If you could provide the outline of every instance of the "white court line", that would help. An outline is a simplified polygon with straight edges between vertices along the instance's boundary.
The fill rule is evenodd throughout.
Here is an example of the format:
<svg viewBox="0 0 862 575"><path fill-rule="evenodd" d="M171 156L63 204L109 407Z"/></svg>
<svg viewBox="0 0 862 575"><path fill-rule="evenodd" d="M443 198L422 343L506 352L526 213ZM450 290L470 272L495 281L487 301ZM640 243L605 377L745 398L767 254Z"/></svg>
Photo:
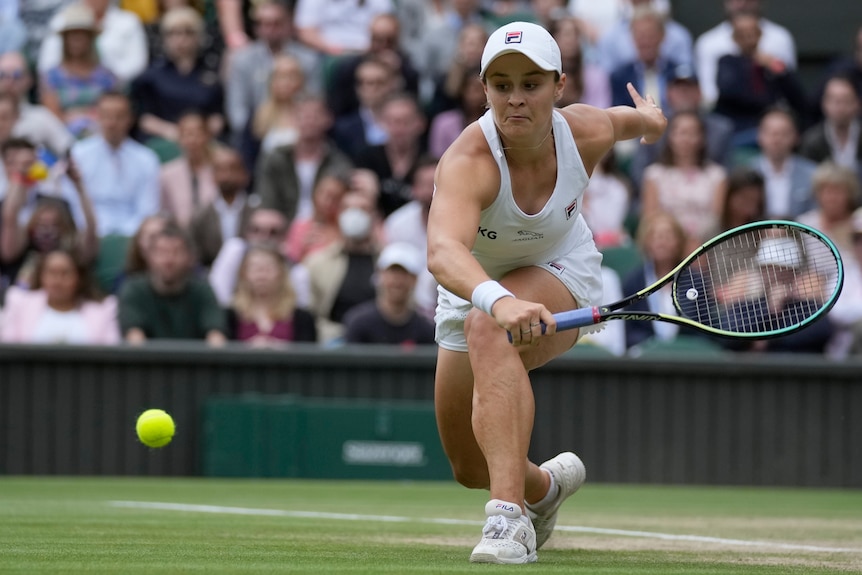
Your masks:
<svg viewBox="0 0 862 575"><path fill-rule="evenodd" d="M485 523L479 521L442 518L422 518L382 515L368 515L337 513L218 506L159 502L131 501L109 501L108 504L115 507L207 513L258 516L269 516L350 521L367 521L397 523L411 522L416 523L480 526ZM578 526L557 525L554 529L562 531L679 541L688 541L704 543L756 547L764 547L798 551L842 553L862 553L862 548L837 548L764 541L731 539L692 535L683 535L663 533Z"/></svg>

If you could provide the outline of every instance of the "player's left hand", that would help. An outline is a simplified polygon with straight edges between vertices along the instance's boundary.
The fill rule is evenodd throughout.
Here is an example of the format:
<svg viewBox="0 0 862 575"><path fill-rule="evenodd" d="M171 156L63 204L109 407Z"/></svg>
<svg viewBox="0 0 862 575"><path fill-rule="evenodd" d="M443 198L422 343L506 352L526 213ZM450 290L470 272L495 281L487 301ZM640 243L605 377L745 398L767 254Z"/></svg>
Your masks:
<svg viewBox="0 0 862 575"><path fill-rule="evenodd" d="M627 87L628 91L635 105L636 110L640 113L644 121L644 134L640 141L643 144L651 144L657 142L664 132L667 125L667 119L660 108L651 95L647 95L646 99L641 96L635 88L632 83L628 82Z"/></svg>

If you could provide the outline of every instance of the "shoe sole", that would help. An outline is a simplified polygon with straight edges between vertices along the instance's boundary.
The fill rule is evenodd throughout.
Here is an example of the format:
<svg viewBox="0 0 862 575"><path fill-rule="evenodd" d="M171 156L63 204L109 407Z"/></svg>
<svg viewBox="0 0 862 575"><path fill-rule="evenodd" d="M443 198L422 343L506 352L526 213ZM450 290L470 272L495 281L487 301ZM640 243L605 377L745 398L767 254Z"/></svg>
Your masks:
<svg viewBox="0 0 862 575"><path fill-rule="evenodd" d="M483 553L475 553L470 556L470 562L473 563L508 564L524 564L537 562L537 553L534 552L522 557L511 559L502 559L493 554Z"/></svg>

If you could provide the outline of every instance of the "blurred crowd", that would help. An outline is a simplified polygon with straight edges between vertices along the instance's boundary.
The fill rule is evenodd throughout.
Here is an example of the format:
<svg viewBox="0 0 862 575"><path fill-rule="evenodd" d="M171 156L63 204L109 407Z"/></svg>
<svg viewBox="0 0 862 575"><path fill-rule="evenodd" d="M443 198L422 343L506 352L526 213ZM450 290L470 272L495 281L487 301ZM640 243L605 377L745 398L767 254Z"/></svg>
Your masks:
<svg viewBox="0 0 862 575"><path fill-rule="evenodd" d="M593 175L582 210L605 257L605 300L637 291L672 269L694 247L723 230L761 219L794 219L824 231L839 247L848 269L844 293L829 316L799 335L744 346L746 350L824 353L836 356L862 352L862 213L859 209L862 168L862 26L813 83L799 78L795 34L781 25L781 3L762 6L760 0L709 0L723 6L725 18L697 37L673 18L669 0L0 0L0 342L136 344L155 339L201 339L216 347L230 341L275 348L296 342L420 345L434 343L435 281L426 268L426 225L438 159L465 127L485 113L485 97L477 71L487 34L506 22L523 19L544 25L559 42L568 83L560 107L579 102L601 107L632 104L625 87L628 82L658 102L670 120L664 139L651 146L626 141L609 154ZM659 342L698 337L672 325L616 323L588 341L619 355ZM641 303L646 310L674 311L666 290Z"/></svg>

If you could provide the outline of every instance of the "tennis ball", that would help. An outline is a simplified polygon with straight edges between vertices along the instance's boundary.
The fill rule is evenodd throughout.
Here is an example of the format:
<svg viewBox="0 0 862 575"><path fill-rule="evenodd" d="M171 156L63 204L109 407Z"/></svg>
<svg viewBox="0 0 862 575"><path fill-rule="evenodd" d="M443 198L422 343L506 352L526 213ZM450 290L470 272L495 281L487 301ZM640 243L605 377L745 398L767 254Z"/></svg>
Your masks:
<svg viewBox="0 0 862 575"><path fill-rule="evenodd" d="M138 437L142 443L150 447L155 448L163 447L172 441L175 431L175 425L173 420L169 414L160 409L150 409L145 411L138 417L136 425L136 430Z"/></svg>

